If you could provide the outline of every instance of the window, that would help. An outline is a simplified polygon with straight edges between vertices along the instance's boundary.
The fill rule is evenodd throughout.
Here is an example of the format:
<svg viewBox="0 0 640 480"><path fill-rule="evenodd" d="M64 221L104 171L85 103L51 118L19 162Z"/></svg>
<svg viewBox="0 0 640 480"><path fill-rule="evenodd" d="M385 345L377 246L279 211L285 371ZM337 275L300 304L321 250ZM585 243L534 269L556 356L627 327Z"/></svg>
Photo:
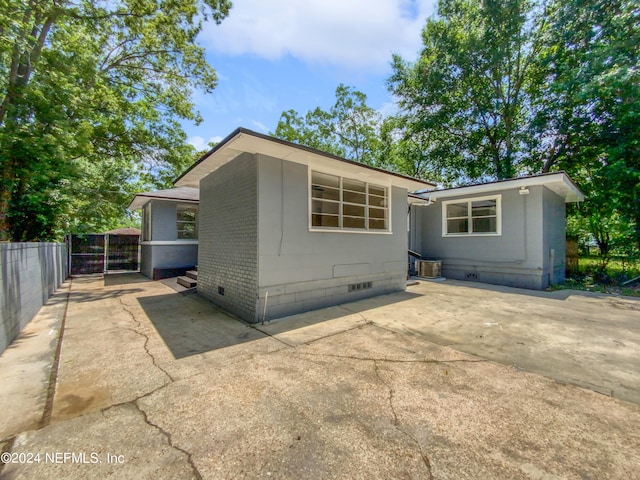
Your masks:
<svg viewBox="0 0 640 480"><path fill-rule="evenodd" d="M458 200L443 202L443 236L486 235L501 235L501 229L500 219L501 215L501 207L500 203L501 197L499 196L484 197L466 200Z"/></svg>
<svg viewBox="0 0 640 480"><path fill-rule="evenodd" d="M143 207L142 212L142 241L151 241L151 203L147 202Z"/></svg>
<svg viewBox="0 0 640 480"><path fill-rule="evenodd" d="M177 207L177 239L197 239L197 207L190 204L179 204Z"/></svg>
<svg viewBox="0 0 640 480"><path fill-rule="evenodd" d="M388 188L356 180L312 171L311 188L311 228L318 229L357 230L372 231L389 231Z"/></svg>

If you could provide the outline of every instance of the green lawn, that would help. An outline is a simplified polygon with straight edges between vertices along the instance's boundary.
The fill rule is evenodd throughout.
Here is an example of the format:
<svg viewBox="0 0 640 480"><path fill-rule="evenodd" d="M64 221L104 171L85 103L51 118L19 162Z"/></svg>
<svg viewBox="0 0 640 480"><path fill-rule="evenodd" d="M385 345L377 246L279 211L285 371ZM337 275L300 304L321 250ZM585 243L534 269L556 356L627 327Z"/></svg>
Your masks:
<svg viewBox="0 0 640 480"><path fill-rule="evenodd" d="M580 257L578 263L578 273L573 274L568 276L565 284L558 287L564 289L568 288L619 294L623 295L640 297L640 280L633 283L633 285L622 285L626 281L634 278L640 276L640 261L630 261L624 257L612 257L604 267L601 257L593 255L590 256Z"/></svg>

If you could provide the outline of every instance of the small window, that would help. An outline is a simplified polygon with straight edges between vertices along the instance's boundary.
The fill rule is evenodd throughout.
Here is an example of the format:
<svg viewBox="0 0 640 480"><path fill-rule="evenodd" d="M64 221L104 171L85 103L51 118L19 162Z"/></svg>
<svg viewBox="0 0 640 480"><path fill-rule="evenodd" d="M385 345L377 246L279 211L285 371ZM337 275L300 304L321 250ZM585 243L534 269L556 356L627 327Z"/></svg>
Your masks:
<svg viewBox="0 0 640 480"><path fill-rule="evenodd" d="M323 229L353 230L376 231L389 231L389 224L388 191L387 187L369 184L360 180L352 179L312 171L311 186L311 228Z"/></svg>
<svg viewBox="0 0 640 480"><path fill-rule="evenodd" d="M179 204L177 207L177 239L197 239L197 207L190 204Z"/></svg>
<svg viewBox="0 0 640 480"><path fill-rule="evenodd" d="M500 207L500 201L501 197L499 196L486 197L464 200L458 200L443 202L443 236L494 235L500 235L501 231L500 218L501 214Z"/></svg>

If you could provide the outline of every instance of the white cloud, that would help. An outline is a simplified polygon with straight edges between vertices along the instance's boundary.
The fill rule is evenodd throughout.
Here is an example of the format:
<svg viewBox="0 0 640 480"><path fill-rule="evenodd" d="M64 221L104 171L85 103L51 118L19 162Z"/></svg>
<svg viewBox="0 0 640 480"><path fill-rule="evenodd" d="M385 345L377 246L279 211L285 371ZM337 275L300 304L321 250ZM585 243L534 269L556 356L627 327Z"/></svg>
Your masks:
<svg viewBox="0 0 640 480"><path fill-rule="evenodd" d="M203 35L204 44L212 50L227 54L250 54L269 59L277 59L287 55L312 64L327 64L354 69L380 72L388 68L391 53L399 53L410 59L414 59L421 45L421 31L427 17L435 11L436 0L307 0L303 1L281 0L234 0L234 5L228 18L218 26L211 24L206 26Z"/></svg>
<svg viewBox="0 0 640 480"><path fill-rule="evenodd" d="M208 150L211 148L209 143L218 143L224 138L220 136L215 136L211 137L207 140L200 136L195 136L188 138L187 143L191 144L197 151Z"/></svg>

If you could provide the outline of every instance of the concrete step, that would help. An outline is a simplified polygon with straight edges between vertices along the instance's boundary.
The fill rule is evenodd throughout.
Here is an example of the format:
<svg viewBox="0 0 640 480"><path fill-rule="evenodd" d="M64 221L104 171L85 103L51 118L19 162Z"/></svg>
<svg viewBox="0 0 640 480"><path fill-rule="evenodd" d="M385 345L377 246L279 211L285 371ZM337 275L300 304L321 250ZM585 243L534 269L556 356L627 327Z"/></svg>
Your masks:
<svg viewBox="0 0 640 480"><path fill-rule="evenodd" d="M198 277L198 272L195 270L191 270L186 272L186 276L197 281Z"/></svg>
<svg viewBox="0 0 640 480"><path fill-rule="evenodd" d="M181 276L177 277L177 283L187 288L192 288L196 286L197 284L197 280L195 280L186 276Z"/></svg>

